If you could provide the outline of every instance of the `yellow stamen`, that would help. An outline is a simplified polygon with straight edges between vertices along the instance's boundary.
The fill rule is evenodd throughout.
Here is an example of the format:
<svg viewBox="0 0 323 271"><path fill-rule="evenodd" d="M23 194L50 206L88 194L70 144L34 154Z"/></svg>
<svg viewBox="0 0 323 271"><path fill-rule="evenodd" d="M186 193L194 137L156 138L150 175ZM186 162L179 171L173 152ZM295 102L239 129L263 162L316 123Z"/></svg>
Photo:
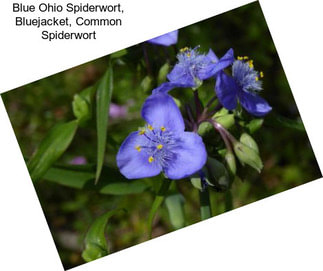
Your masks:
<svg viewBox="0 0 323 271"><path fill-rule="evenodd" d="M167 129L163 126L160 127L162 128L160 128L162 132L165 132L166 130Z"/></svg>
<svg viewBox="0 0 323 271"><path fill-rule="evenodd" d="M143 135L145 133L145 129L143 129L139 131L139 135Z"/></svg>
<svg viewBox="0 0 323 271"><path fill-rule="evenodd" d="M154 128L150 125L147 126L149 130L153 130Z"/></svg>
<svg viewBox="0 0 323 271"><path fill-rule="evenodd" d="M261 71L260 72L260 77L263 78L264 77L264 73Z"/></svg>
<svg viewBox="0 0 323 271"><path fill-rule="evenodd" d="M163 148L163 146L164 145L160 144L158 145L157 146L158 151L159 150Z"/></svg>
<svg viewBox="0 0 323 271"><path fill-rule="evenodd" d="M134 147L136 148L135 149L139 152L141 151L141 147L138 145Z"/></svg>
<svg viewBox="0 0 323 271"><path fill-rule="evenodd" d="M151 163L155 160L154 159L151 155L148 159L149 163Z"/></svg>
<svg viewBox="0 0 323 271"><path fill-rule="evenodd" d="M248 56L244 56L243 59L246 60L250 58Z"/></svg>
<svg viewBox="0 0 323 271"><path fill-rule="evenodd" d="M243 60L243 57L239 56L236 58L239 60Z"/></svg>
<svg viewBox="0 0 323 271"><path fill-rule="evenodd" d="M253 60L249 60L248 63L250 68L253 68L254 67L253 62Z"/></svg>
<svg viewBox="0 0 323 271"><path fill-rule="evenodd" d="M186 54L188 58L189 57L192 55L189 53Z"/></svg>
<svg viewBox="0 0 323 271"><path fill-rule="evenodd" d="M187 47L183 47L185 48L181 48L180 51L182 53L189 50L189 48Z"/></svg>
<svg viewBox="0 0 323 271"><path fill-rule="evenodd" d="M259 79L260 78L256 77L255 80L258 81Z"/></svg>

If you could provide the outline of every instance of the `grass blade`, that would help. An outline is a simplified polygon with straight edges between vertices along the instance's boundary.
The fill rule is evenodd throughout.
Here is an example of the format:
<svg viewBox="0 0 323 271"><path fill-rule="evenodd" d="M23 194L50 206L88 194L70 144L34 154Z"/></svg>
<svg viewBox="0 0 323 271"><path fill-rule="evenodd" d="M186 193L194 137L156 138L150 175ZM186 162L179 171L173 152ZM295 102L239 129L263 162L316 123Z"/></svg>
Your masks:
<svg viewBox="0 0 323 271"><path fill-rule="evenodd" d="M108 120L110 103L113 90L113 73L111 64L110 64L99 85L97 90L96 97L97 109L96 107L97 137L97 165L95 183L97 183L99 179L103 165L106 146Z"/></svg>
<svg viewBox="0 0 323 271"><path fill-rule="evenodd" d="M77 120L75 120L70 122L56 125L51 130L45 138L41 143L31 158L28 163L28 167L32 180L35 181L39 180L47 171L56 160L63 154L70 144L74 136L78 126Z"/></svg>

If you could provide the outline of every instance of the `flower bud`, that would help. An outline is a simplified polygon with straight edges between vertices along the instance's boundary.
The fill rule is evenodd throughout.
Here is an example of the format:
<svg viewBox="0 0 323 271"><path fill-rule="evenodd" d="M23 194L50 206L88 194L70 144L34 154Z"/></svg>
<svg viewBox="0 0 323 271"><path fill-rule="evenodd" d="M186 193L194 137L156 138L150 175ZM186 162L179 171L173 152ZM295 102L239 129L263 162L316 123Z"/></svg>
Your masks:
<svg viewBox="0 0 323 271"><path fill-rule="evenodd" d="M201 136L207 135L206 134L214 129L211 123L207 122L202 122L199 126L198 130L198 134Z"/></svg>
<svg viewBox="0 0 323 271"><path fill-rule="evenodd" d="M249 122L246 126L249 130L250 133L252 134L258 130L259 129L260 129L264 121L264 120L260 118L260 119L258 118L256 119L254 119Z"/></svg>
<svg viewBox="0 0 323 271"><path fill-rule="evenodd" d="M148 76L145 76L143 80L141 81L141 85L140 85L143 91L146 92L151 90L153 80L150 76L146 75Z"/></svg>
<svg viewBox="0 0 323 271"><path fill-rule="evenodd" d="M225 155L225 160L228 166L229 172L233 175L237 174L236 173L236 163L234 154L230 151L231 152L227 151L227 153Z"/></svg>
<svg viewBox="0 0 323 271"><path fill-rule="evenodd" d="M225 114L227 115L220 116L215 118L216 122L220 124L225 128L228 129L233 126L235 121L234 119L234 115L232 114Z"/></svg>
<svg viewBox="0 0 323 271"><path fill-rule="evenodd" d="M168 74L170 69L170 65L166 62L160 69L158 75L157 81L159 85L166 81L167 77L167 73Z"/></svg>
<svg viewBox="0 0 323 271"><path fill-rule="evenodd" d="M219 191L224 191L228 189L231 185L232 181L229 175L227 170L223 164L214 158L208 157L207 163L206 165L208 174L207 175L208 183L210 183Z"/></svg>
<svg viewBox="0 0 323 271"><path fill-rule="evenodd" d="M77 94L75 96L74 94L74 99L72 103L73 112L75 117L77 118L80 123L84 123L86 121L91 118L91 112L89 103L81 96Z"/></svg>
<svg viewBox="0 0 323 271"><path fill-rule="evenodd" d="M214 119L217 123L221 124L224 128L228 129L233 126L235 122L234 115L235 114L229 114L229 112L226 108L222 108L222 109L218 111L218 112L213 115L212 119Z"/></svg>
<svg viewBox="0 0 323 271"><path fill-rule="evenodd" d="M251 148L259 154L259 150L258 146L256 142L251 136L246 133L243 133L240 137L240 142Z"/></svg>
<svg viewBox="0 0 323 271"><path fill-rule="evenodd" d="M242 165L246 164L252 167L258 171L260 174L260 172L263 167L263 165L258 153L252 148L242 143L237 141L234 145L234 149L235 153Z"/></svg>

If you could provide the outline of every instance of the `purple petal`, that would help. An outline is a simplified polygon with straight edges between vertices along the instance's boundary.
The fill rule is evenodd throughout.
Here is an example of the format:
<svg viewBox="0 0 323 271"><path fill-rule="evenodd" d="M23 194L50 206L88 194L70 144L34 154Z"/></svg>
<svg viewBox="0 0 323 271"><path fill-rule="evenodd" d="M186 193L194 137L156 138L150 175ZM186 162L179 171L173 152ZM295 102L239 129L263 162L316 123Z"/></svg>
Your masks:
<svg viewBox="0 0 323 271"><path fill-rule="evenodd" d="M118 152L116 160L121 173L128 179L136 179L155 176L159 174L162 169L159 163L155 161L149 162L149 154L143 150L139 151L135 148L138 146L142 146L145 145L146 138L138 132L132 132L125 140L122 144Z"/></svg>
<svg viewBox="0 0 323 271"><path fill-rule="evenodd" d="M205 69L201 69L199 73L198 72L198 77L202 80L204 80L214 76L220 71L226 68L231 65L234 61L234 53L232 48L230 49L229 49L223 57L222 57L216 62L207 66ZM207 56L211 59L212 57L215 61L216 55L212 52L214 51L209 52ZM214 57L215 55L215 59Z"/></svg>
<svg viewBox="0 0 323 271"><path fill-rule="evenodd" d="M153 94L147 98L143 106L141 114L144 120L153 127L157 128L164 127L169 131L180 132L184 131L185 127L183 119L180 111L178 107L174 101L172 97L165 93L157 93Z"/></svg>
<svg viewBox="0 0 323 271"><path fill-rule="evenodd" d="M194 87L195 85L194 77L192 75L189 71L189 68L182 64L183 63L177 63L172 70L167 76L167 78L171 83L178 84L186 85L188 87Z"/></svg>
<svg viewBox="0 0 323 271"><path fill-rule="evenodd" d="M216 86L215 91L220 102L226 109L231 110L235 109L237 105L237 96L239 89L239 88L234 79L230 76L221 71L222 72L219 72L216 78Z"/></svg>
<svg viewBox="0 0 323 271"><path fill-rule="evenodd" d="M211 48L210 50L209 48L209 51L207 55L206 56L210 61L215 62L219 61L218 57L216 55Z"/></svg>
<svg viewBox="0 0 323 271"><path fill-rule="evenodd" d="M259 96L253 93L245 91L241 91L240 93L239 91L239 99L242 106L251 114L255 116L261 117L265 115L271 111L272 107L268 104L266 100L265 100Z"/></svg>
<svg viewBox="0 0 323 271"><path fill-rule="evenodd" d="M160 45L165 46L169 46L177 43L178 37L178 30L176 30L171 32L170 32L166 34L159 36L155 38L151 39L146 42L148 42L152 44Z"/></svg>
<svg viewBox="0 0 323 271"><path fill-rule="evenodd" d="M173 160L169 162L167 166L163 169L167 177L171 179L179 179L187 177L193 174L202 168L206 162L207 158L207 153L203 142L201 137L195 133L191 132L185 132L180 135L177 143L176 141L177 146L172 149L174 156Z"/></svg>
<svg viewBox="0 0 323 271"><path fill-rule="evenodd" d="M179 84L181 83L164 82L166 83L163 83L152 91L153 94L162 93L167 93L174 88L178 88L178 87L182 88L191 87L191 85Z"/></svg>

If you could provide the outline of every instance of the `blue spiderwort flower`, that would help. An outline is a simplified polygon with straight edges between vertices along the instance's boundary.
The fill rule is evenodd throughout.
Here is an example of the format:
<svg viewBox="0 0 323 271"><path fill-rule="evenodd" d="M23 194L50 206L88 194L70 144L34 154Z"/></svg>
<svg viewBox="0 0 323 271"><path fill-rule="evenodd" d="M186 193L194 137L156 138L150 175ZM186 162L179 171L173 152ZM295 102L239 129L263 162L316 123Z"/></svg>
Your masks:
<svg viewBox="0 0 323 271"><path fill-rule="evenodd" d="M181 179L189 176L201 169L206 162L207 156L206 150L203 142L200 136L195 133L184 131L185 125L180 111L170 95L163 93L160 93L149 96L142 107L142 117L147 123L144 129L139 131L133 132L127 137L121 146L117 155L117 164L122 174L129 179L135 179L156 176L162 171L170 179Z"/></svg>
<svg viewBox="0 0 323 271"><path fill-rule="evenodd" d="M176 30L171 32L170 32L160 36L154 38L147 41L148 42L152 44L160 45L164 46L168 46L176 44L178 39L178 30Z"/></svg>
<svg viewBox="0 0 323 271"><path fill-rule="evenodd" d="M258 71L254 70L253 61L249 59L247 62L248 57L238 57L238 60L235 60L232 66L232 76L227 75L222 71L219 72L216 77L216 87L215 91L222 105L229 110L235 109L237 105L237 101L239 101L243 108L251 114L259 117L263 116L269 112L272 108L264 99L256 94L262 89L260 78L263 77L263 73Z"/></svg>
<svg viewBox="0 0 323 271"><path fill-rule="evenodd" d="M207 79L216 75L220 71L232 64L234 60L233 51L232 49L229 49L224 56L219 60L211 49L207 54L203 54L198 51L198 46L193 49L186 47L181 49L179 54L177 55L178 63L174 67L167 77L169 81L162 84L156 89L152 93L167 92L172 89L178 87L188 87L195 88L199 87L203 80Z"/></svg>

